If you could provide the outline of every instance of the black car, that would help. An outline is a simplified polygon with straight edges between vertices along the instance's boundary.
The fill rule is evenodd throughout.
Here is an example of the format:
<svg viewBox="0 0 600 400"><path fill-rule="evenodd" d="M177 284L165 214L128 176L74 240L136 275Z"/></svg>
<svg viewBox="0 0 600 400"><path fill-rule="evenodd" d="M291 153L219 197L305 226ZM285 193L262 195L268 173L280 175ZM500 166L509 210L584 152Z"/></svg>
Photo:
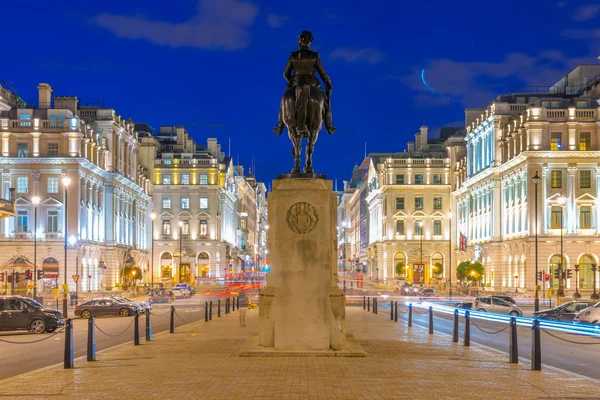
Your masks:
<svg viewBox="0 0 600 400"><path fill-rule="evenodd" d="M456 303L455 308L466 309L470 310L472 307L472 302L467 302L466 301L462 302Z"/></svg>
<svg viewBox="0 0 600 400"><path fill-rule="evenodd" d="M577 313L593 305L593 301L572 301L564 303L554 308L549 310L539 311L534 313L532 317L539 319L544 319L552 321L572 322Z"/></svg>
<svg viewBox="0 0 600 400"><path fill-rule="evenodd" d="M64 320L63 315L60 311L44 307L43 305L29 298L20 296L0 296L0 331L26 330L38 334L46 332L52 332L64 325Z"/></svg>

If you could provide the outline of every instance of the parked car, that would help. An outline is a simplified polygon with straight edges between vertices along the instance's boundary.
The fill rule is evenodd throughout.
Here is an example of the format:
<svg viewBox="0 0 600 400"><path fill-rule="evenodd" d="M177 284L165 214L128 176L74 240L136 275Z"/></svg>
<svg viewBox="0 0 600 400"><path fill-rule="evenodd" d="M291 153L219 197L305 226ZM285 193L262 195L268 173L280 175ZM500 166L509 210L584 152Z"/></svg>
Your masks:
<svg viewBox="0 0 600 400"><path fill-rule="evenodd" d="M600 324L600 302L596 303L596 304L581 311L575 316L574 321L575 323L592 324Z"/></svg>
<svg viewBox="0 0 600 400"><path fill-rule="evenodd" d="M64 319L63 315L60 311L48 308L32 299L20 296L0 296L0 331L27 330L38 335L45 332L52 332L64 325Z"/></svg>
<svg viewBox="0 0 600 400"><path fill-rule="evenodd" d="M577 314L581 311L593 305L593 303L589 301L580 300L576 301L572 301L564 303L552 309L535 312L533 315L534 318L542 319L546 319L551 321L555 321L572 322Z"/></svg>
<svg viewBox="0 0 600 400"><path fill-rule="evenodd" d="M172 288L171 289L172 297L175 298L187 298L191 297L191 293L187 289L179 287L174 287Z"/></svg>
<svg viewBox="0 0 600 400"><path fill-rule="evenodd" d="M80 304L75 307L75 315L87 319L91 316L97 317L106 316L120 316L124 317L137 314L139 311L139 306L132 303L120 302L112 298L96 298L84 303Z"/></svg>
<svg viewBox="0 0 600 400"><path fill-rule="evenodd" d="M188 290L192 296L193 294L194 296L195 292L196 292L194 287L186 283L180 283L175 286L176 287L183 288Z"/></svg>
<svg viewBox="0 0 600 400"><path fill-rule="evenodd" d="M141 313L145 313L147 311L151 311L152 307L149 301L135 301L125 297L121 296L112 296L110 297L118 301L129 302L138 305L141 309Z"/></svg>
<svg viewBox="0 0 600 400"><path fill-rule="evenodd" d="M455 308L466 309L470 310L472 307L473 304L474 303L465 301L463 302L456 303Z"/></svg>
<svg viewBox="0 0 600 400"><path fill-rule="evenodd" d="M440 298L439 297L435 289L431 288L424 288L419 291L419 295L421 300L436 298Z"/></svg>
<svg viewBox="0 0 600 400"><path fill-rule="evenodd" d="M494 297L478 297L473 301L472 309L478 311L499 313L504 314L508 314L516 316L523 316L523 311L518 307L500 298Z"/></svg>

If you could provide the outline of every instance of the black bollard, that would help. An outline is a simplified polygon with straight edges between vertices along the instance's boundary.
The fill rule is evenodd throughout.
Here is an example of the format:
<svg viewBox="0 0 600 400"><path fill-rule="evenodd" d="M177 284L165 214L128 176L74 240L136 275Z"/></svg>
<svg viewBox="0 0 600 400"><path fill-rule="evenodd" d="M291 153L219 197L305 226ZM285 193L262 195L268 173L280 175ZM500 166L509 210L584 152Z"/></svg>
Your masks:
<svg viewBox="0 0 600 400"><path fill-rule="evenodd" d="M140 338L139 319L139 313L136 313L134 317L134 345L140 345Z"/></svg>
<svg viewBox="0 0 600 400"><path fill-rule="evenodd" d="M540 324L538 320L534 318L532 326L532 347L531 366L531 370L541 371L542 367L541 358L541 345L540 328Z"/></svg>
<svg viewBox="0 0 600 400"><path fill-rule="evenodd" d="M366 296L363 296L363 310L366 310Z"/></svg>
<svg viewBox="0 0 600 400"><path fill-rule="evenodd" d="M73 327L73 323L72 319L67 319L65 323L65 336L64 359L64 369L70 369L74 368L74 346Z"/></svg>
<svg viewBox="0 0 600 400"><path fill-rule="evenodd" d="M239 297L238 295L237 300L236 308L239 310L240 305L239 304Z"/></svg>
<svg viewBox="0 0 600 400"><path fill-rule="evenodd" d="M152 332L151 319L151 315L150 310L146 310L145 323L146 321L146 341L152 341Z"/></svg>
<svg viewBox="0 0 600 400"><path fill-rule="evenodd" d="M518 353L517 330L517 323L515 317L510 317L510 324L509 347L509 363L518 363Z"/></svg>
<svg viewBox="0 0 600 400"><path fill-rule="evenodd" d="M229 298L226 298L225 303L225 314L228 314L229 312L229 304L230 306Z"/></svg>
<svg viewBox="0 0 600 400"><path fill-rule="evenodd" d="M174 317L175 313L175 308L172 304L171 308L170 319L170 332L171 334L174 333L175 329Z"/></svg>
<svg viewBox="0 0 600 400"><path fill-rule="evenodd" d="M409 305L409 310L408 323L408 327L412 327L412 323L413 309L412 303L410 304Z"/></svg>
<svg viewBox="0 0 600 400"><path fill-rule="evenodd" d="M208 302L205 302L205 322L208 322Z"/></svg>
<svg viewBox="0 0 600 400"><path fill-rule="evenodd" d="M218 299L218 305L217 316L220 317L221 315L221 301L222 300Z"/></svg>
<svg viewBox="0 0 600 400"><path fill-rule="evenodd" d="M395 322L398 322L398 303L396 300L395 305L395 311L394 318Z"/></svg>
<svg viewBox="0 0 600 400"><path fill-rule="evenodd" d="M464 340L463 342L464 346L470 346L470 314L468 310L465 313L465 321L464 336Z"/></svg>
<svg viewBox="0 0 600 400"><path fill-rule="evenodd" d="M458 333L459 327L459 313L458 309L455 309L454 314L453 334L453 340L451 340L455 343L457 343L459 339L459 331Z"/></svg>
<svg viewBox="0 0 600 400"><path fill-rule="evenodd" d="M213 304L212 299L209 303L209 321L212 321L212 317L213 311L212 312L213 306Z"/></svg>
<svg viewBox="0 0 600 400"><path fill-rule="evenodd" d="M371 299L369 296L367 304L367 311L370 311L371 309Z"/></svg>
<svg viewBox="0 0 600 400"><path fill-rule="evenodd" d="M87 354L87 361L96 361L96 351L95 328L95 319L92 315L88 320L88 331Z"/></svg>
<svg viewBox="0 0 600 400"><path fill-rule="evenodd" d="M433 310L431 305L429 308L429 334L433 334L434 333L433 320Z"/></svg>
<svg viewBox="0 0 600 400"><path fill-rule="evenodd" d="M232 310L234 313L236 309L235 298L236 297L232 297Z"/></svg>
<svg viewBox="0 0 600 400"><path fill-rule="evenodd" d="M390 320L392 320L393 322L394 316L394 311L393 307L394 303L392 300L390 303Z"/></svg>
<svg viewBox="0 0 600 400"><path fill-rule="evenodd" d="M377 314L378 314L378 299L376 296L374 299L374 313Z"/></svg>

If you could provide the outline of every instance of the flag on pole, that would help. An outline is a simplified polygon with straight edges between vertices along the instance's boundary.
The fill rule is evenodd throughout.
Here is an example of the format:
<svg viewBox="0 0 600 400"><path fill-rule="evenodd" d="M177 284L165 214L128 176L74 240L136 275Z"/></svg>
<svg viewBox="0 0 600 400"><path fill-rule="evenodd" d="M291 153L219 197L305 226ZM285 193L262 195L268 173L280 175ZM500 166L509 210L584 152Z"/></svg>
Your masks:
<svg viewBox="0 0 600 400"><path fill-rule="evenodd" d="M460 242L459 247L461 251L466 251L467 249L468 240L466 236L464 234L460 233Z"/></svg>

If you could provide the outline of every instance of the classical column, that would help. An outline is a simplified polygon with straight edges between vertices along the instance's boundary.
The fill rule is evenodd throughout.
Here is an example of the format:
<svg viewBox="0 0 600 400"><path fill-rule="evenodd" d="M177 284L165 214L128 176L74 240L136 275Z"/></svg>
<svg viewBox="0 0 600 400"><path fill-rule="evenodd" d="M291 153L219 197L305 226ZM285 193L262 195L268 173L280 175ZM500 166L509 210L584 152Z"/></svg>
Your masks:
<svg viewBox="0 0 600 400"><path fill-rule="evenodd" d="M577 220L575 198L576 200L575 187L575 179L577 171L577 168L575 164L570 164L567 168L568 179L567 184L567 196L568 200L566 208L566 214L565 218L568 223L567 228L567 232L571 233L575 233Z"/></svg>
<svg viewBox="0 0 600 400"><path fill-rule="evenodd" d="M548 231L549 211L547 201L547 180L549 168L546 166L542 166L542 197L541 195L542 202L542 209L543 227L542 231L545 235Z"/></svg>
<svg viewBox="0 0 600 400"><path fill-rule="evenodd" d="M502 203L501 199L502 195L501 188L501 178L498 176L493 176L493 194L491 208L493 210L493 214L491 220L493 227L493 233L492 240L501 240L501 226L498 222L502 213Z"/></svg>
<svg viewBox="0 0 600 400"><path fill-rule="evenodd" d="M600 199L600 167L596 167L595 169L596 179L596 199ZM600 201L596 201L596 209L595 213L596 221L595 229L600 231Z"/></svg>

